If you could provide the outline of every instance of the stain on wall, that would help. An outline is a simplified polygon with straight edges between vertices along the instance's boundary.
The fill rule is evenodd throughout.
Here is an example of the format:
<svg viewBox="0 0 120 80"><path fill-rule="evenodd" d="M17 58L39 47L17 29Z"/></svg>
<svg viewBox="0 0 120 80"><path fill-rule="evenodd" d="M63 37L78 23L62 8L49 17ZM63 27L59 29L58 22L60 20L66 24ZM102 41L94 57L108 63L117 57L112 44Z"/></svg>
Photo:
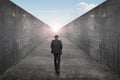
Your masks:
<svg viewBox="0 0 120 80"><path fill-rule="evenodd" d="M120 4L119 6L120 2L119 0L107 0L107 1L103 3L87 13L81 16L72 22L68 24L61 29L61 32L63 29L63 35L67 37L68 39L86 52L99 62L104 65L108 66L110 68L115 72L120 74Z"/></svg>
<svg viewBox="0 0 120 80"><path fill-rule="evenodd" d="M8 0L0 0L0 74L2 73L8 68L13 65L17 62L19 61L33 49L44 40L49 36L50 32L49 30L50 30L49 26L44 23L33 16L24 10Z"/></svg>

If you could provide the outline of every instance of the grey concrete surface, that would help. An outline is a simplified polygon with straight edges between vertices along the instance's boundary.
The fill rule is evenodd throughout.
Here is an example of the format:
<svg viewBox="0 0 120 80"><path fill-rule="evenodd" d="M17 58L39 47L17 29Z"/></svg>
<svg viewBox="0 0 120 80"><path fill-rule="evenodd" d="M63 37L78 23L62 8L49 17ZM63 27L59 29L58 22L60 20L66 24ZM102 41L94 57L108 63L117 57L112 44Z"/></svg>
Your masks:
<svg viewBox="0 0 120 80"><path fill-rule="evenodd" d="M52 39L51 37L46 40L33 51L24 59L22 61L12 68L8 69L4 74L1 80L120 80L120 78L116 75L110 70L104 66L103 66L98 63L87 54L83 51L77 47L65 38L63 36L61 39L63 43L63 53L61 61L61 72L59 76L56 76L54 69L53 59L53 55L49 52L51 52L50 47L50 43Z"/></svg>
<svg viewBox="0 0 120 80"><path fill-rule="evenodd" d="M64 25L63 31L62 33L73 43L86 52L99 62L107 66L113 70L114 72L119 73L120 73L120 0L108 0L103 3L85 14L81 16L67 25L65 27Z"/></svg>
<svg viewBox="0 0 120 80"><path fill-rule="evenodd" d="M13 3L9 1L5 0L0 0L0 74L2 73L8 68L13 65L20 60L28 53L37 45L40 43L49 36L49 26L44 23L33 16L24 10Z"/></svg>

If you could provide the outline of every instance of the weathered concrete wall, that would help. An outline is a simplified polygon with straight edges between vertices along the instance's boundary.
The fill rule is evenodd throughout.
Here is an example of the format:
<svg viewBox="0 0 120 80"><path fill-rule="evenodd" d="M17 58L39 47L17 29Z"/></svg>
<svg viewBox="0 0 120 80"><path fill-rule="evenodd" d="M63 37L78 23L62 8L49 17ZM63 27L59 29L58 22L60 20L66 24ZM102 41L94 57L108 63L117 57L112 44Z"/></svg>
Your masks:
<svg viewBox="0 0 120 80"><path fill-rule="evenodd" d="M46 38L49 36L49 27L45 24L33 16L28 13L24 10L20 8L11 2L7 0L0 0L0 73L3 73L6 69L14 64L18 61L20 60L26 55L36 46L40 43Z"/></svg>
<svg viewBox="0 0 120 80"><path fill-rule="evenodd" d="M109 67L113 70L118 73L120 73L120 0L109 0L87 13L83 15L74 21L70 23L63 28L62 29L67 38L79 47L88 53L94 58L101 63L108 66Z"/></svg>

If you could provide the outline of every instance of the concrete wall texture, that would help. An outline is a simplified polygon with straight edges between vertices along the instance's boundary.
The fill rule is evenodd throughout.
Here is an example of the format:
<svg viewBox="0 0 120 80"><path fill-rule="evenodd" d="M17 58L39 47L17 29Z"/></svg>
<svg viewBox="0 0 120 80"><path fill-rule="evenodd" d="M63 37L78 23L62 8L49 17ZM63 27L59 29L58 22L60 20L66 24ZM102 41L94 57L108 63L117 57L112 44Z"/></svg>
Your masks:
<svg viewBox="0 0 120 80"><path fill-rule="evenodd" d="M90 55L99 62L107 66L113 70L114 71L120 74L120 1L118 0L109 0L105 2L87 13L78 18L72 22L68 24L63 28L60 30L64 30L63 32L68 39L82 49Z"/></svg>
<svg viewBox="0 0 120 80"><path fill-rule="evenodd" d="M33 16L28 13L24 10L17 6L11 2L7 0L0 0L0 74L2 73L8 68L13 65L20 60L26 55L36 46L39 44L45 39L49 36L49 29L48 25L45 24Z"/></svg>

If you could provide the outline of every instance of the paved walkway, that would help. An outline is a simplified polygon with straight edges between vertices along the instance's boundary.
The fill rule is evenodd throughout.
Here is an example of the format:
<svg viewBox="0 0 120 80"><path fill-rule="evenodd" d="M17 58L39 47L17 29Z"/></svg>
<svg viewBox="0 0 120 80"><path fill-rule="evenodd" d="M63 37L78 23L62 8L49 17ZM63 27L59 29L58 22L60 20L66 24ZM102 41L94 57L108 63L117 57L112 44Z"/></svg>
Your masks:
<svg viewBox="0 0 120 80"><path fill-rule="evenodd" d="M18 64L12 68L7 71L4 75L4 76L3 80L120 80L120 78L119 78L112 73L109 69L107 69L99 64L84 52L78 48L70 42L65 38L62 38L64 49L63 48L63 53L61 63L61 72L60 76L56 76L55 74L53 60L53 56L50 52L50 43L52 39L53 38L48 38L45 42L40 45L30 54L23 60Z"/></svg>

